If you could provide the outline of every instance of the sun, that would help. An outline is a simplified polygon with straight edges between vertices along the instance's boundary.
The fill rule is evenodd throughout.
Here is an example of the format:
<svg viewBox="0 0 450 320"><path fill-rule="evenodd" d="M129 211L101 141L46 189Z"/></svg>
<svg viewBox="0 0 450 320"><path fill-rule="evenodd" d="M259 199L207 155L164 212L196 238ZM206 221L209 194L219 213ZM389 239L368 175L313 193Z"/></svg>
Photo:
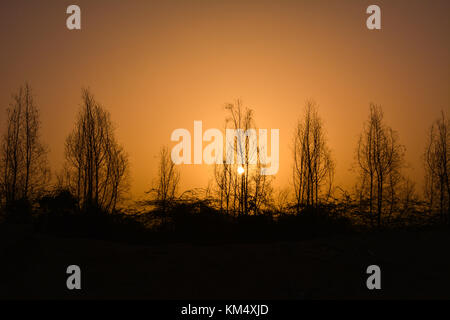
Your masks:
<svg viewBox="0 0 450 320"><path fill-rule="evenodd" d="M238 174L241 175L245 172L245 169L241 166L239 166L237 170Z"/></svg>

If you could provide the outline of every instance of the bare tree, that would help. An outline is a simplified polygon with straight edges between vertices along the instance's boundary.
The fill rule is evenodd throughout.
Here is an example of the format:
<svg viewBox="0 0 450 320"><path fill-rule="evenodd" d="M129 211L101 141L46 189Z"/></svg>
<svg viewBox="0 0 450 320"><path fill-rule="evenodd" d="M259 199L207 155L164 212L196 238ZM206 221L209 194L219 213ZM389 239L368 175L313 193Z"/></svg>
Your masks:
<svg viewBox="0 0 450 320"><path fill-rule="evenodd" d="M377 225L381 226L381 217L383 213L384 195L386 192L386 185L390 186L390 191L391 201L395 201L395 187L400 180L400 170L403 164L405 147L398 143L398 134L384 123L382 107L371 104L369 119L365 124L358 143L356 153L357 164L360 172L361 191L368 193L369 211L371 218L373 214L374 201L376 200L377 216Z"/></svg>
<svg viewBox="0 0 450 320"><path fill-rule="evenodd" d="M450 221L450 207L449 209L450 195L449 175L450 167L450 142L449 119L443 111L441 114L441 118L435 121L430 128L428 141L424 156L425 160L426 180L429 191L428 195L431 211L434 207L433 198L435 193L439 195L439 201L438 206L441 219L445 220L444 212L447 211L447 220Z"/></svg>
<svg viewBox="0 0 450 320"><path fill-rule="evenodd" d="M152 198L151 202L155 204L165 213L170 207L176 198L178 189L178 185L180 180L180 174L171 158L168 148L165 146L160 149L158 170L157 177L154 183L153 187L148 193L152 195L153 200Z"/></svg>
<svg viewBox="0 0 450 320"><path fill-rule="evenodd" d="M289 188L281 188L281 189L277 191L275 196L274 203L274 211L280 214L284 214L288 212L291 203L290 200L290 195L291 189Z"/></svg>
<svg viewBox="0 0 450 320"><path fill-rule="evenodd" d="M82 94L83 104L73 131L66 139L66 171L65 175L68 189L77 197L80 209L87 211L91 209L100 209L108 212L116 210L117 204L128 190L128 158L122 147L117 142L114 135L114 129L110 119L110 115L94 98L88 89L83 89Z"/></svg>
<svg viewBox="0 0 450 320"><path fill-rule="evenodd" d="M39 111L34 101L31 87L27 83L16 92L13 96L13 101L7 111L7 130L3 137L1 148L0 161L1 174L0 181L0 185L1 197L6 204L10 204L17 200L33 201L43 193L50 180L50 170L47 158L48 148L40 141L40 128Z"/></svg>
<svg viewBox="0 0 450 320"><path fill-rule="evenodd" d="M418 203L419 202L419 198L416 192L416 184L410 178L406 177L404 177L402 183L400 198L401 204L402 202L401 209L401 213L405 213L413 209L414 205Z"/></svg>
<svg viewBox="0 0 450 320"><path fill-rule="evenodd" d="M231 165L226 163L225 158L222 164L215 165L214 170L214 176L218 191L218 199L221 212L225 212L226 214L230 214L231 205L230 201L232 188L232 180Z"/></svg>
<svg viewBox="0 0 450 320"><path fill-rule="evenodd" d="M317 207L322 192L329 196L331 192L334 173L334 163L331 157L331 153L327 145L322 121L318 114L317 105L309 100L306 104L303 118L298 121L293 140L293 155L294 159L293 172L293 183L296 202L297 213L299 213L302 207Z"/></svg>
<svg viewBox="0 0 450 320"><path fill-rule="evenodd" d="M261 209L268 201L271 190L270 186L271 178L261 172L263 167L260 148L256 144L256 132L253 113L252 109L243 106L242 101L238 100L234 103L226 104L225 109L229 112L229 116L226 118L225 129L232 129L236 135L232 141L227 141L226 148L227 152L232 152L233 158L232 164L228 162L229 154L224 155L223 164L219 164L215 166L214 174L219 196L220 208L227 213L244 214L259 213Z"/></svg>

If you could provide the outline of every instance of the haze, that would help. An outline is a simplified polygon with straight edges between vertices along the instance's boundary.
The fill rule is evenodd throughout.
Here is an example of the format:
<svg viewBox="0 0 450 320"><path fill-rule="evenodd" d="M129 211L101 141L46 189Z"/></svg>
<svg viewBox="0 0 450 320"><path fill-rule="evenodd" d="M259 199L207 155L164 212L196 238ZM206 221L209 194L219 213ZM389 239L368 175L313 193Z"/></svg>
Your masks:
<svg viewBox="0 0 450 320"><path fill-rule="evenodd" d="M162 145L174 146L169 137L176 128L185 128L193 132L193 120L202 120L204 129L223 128L225 117L224 104L239 98L254 111L258 127L280 129L280 165L275 184L284 188L290 184L292 159L290 145L295 124L302 111L305 100L313 99L318 103L336 163L335 184L351 189L355 175L351 171L358 136L367 117L370 102L382 105L387 123L399 132L400 140L407 148L406 159L409 164L409 176L421 185L423 178L422 158L428 128L441 110L450 111L450 44L448 40L450 1L375 1L382 9L382 30L366 29L366 9L374 1L237 1L231 0L197 1L75 1L82 11L82 31L69 31L66 27L66 9L73 1L19 1L0 3L0 130L4 131L6 110L12 95L26 80L30 83L41 111L42 138L49 146L52 169L57 170L62 166L65 139L72 129L81 100L81 87L89 87L95 96L110 113L117 128L117 136L130 156L133 196L139 199L149 187L156 172L156 157ZM212 168L206 165L183 166L181 173L181 189L206 186L211 177Z"/></svg>

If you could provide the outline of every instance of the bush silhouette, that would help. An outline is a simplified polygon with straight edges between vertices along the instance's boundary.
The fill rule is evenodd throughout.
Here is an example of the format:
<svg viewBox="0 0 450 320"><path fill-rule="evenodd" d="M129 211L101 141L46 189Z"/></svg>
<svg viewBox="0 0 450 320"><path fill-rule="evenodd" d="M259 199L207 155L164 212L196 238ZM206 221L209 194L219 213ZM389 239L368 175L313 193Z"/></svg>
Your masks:
<svg viewBox="0 0 450 320"><path fill-rule="evenodd" d="M5 209L5 221L12 223L30 223L32 216L32 206L31 202L27 199L19 199L6 204Z"/></svg>

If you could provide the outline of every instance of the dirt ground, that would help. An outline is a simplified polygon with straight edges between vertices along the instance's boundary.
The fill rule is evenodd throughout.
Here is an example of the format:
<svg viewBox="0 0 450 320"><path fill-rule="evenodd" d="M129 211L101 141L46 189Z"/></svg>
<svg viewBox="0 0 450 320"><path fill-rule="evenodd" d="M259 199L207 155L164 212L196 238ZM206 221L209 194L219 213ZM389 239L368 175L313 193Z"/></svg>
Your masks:
<svg viewBox="0 0 450 320"><path fill-rule="evenodd" d="M261 244L240 244L207 246L180 244L138 246L91 239L59 238L34 233L30 228L22 226L3 226L0 230L0 299L58 299L62 298L105 299L324 299L450 299L450 255L448 254L450 235L444 232L391 232L336 236L300 242ZM73 264L81 267L82 288L79 292L66 289L66 267ZM373 263L381 267L381 290L368 290L366 286L366 268Z"/></svg>

